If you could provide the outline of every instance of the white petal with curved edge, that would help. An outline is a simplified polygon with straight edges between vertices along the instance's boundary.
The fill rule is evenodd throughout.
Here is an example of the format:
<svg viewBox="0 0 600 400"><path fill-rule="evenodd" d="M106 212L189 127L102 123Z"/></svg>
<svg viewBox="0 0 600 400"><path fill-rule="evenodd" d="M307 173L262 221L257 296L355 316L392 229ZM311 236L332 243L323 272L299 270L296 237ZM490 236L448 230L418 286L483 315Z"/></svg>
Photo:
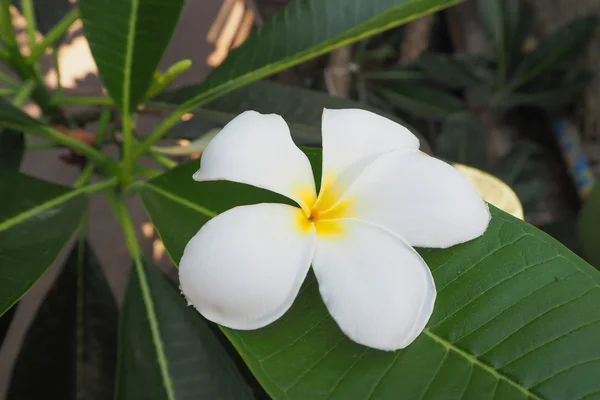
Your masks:
<svg viewBox="0 0 600 400"><path fill-rule="evenodd" d="M253 111L246 111L233 119L222 129L208 145L202 156L200 170L192 176L196 181L219 180L229 180L264 188L288 197L303 206L303 195L315 195L314 179L309 161L303 152L293 143L288 126L281 116L274 114L263 114Z"/></svg>
<svg viewBox="0 0 600 400"><path fill-rule="evenodd" d="M303 232L297 222L301 209L281 204L259 204L233 208L217 216L206 223L187 245L179 265L180 287L187 300L207 319L230 328L247 330L260 328L271 323L283 315L292 304L309 269L315 246L315 229Z"/></svg>
<svg viewBox="0 0 600 400"><path fill-rule="evenodd" d="M340 195L362 170L379 156L390 151L400 149L415 150L419 148L419 139L403 126L389 119L369 111L358 109L324 109L322 120L323 164L321 191L325 184L335 185L335 189Z"/></svg>
<svg viewBox="0 0 600 400"><path fill-rule="evenodd" d="M490 218L489 208L475 188L471 184L458 170L443 161L415 152L405 153L393 152L382 156L360 175L344 195L353 205L352 217L378 225L393 232L412 246L421 247L445 248L480 237L487 228Z"/></svg>
<svg viewBox="0 0 600 400"><path fill-rule="evenodd" d="M425 327L432 313L436 295L435 285L429 269L418 253L399 238L382 229L363 222L351 220L343 220L344 233L331 239L318 237L313 265L322 297L329 311L343 332L357 343L382 350L394 350L406 347L415 340Z"/></svg>

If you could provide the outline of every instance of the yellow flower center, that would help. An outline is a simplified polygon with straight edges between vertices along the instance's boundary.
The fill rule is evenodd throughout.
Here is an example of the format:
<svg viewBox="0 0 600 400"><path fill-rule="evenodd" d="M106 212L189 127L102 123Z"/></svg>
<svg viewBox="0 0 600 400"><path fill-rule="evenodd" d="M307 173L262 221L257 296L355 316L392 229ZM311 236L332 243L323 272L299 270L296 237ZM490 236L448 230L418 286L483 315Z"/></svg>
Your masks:
<svg viewBox="0 0 600 400"><path fill-rule="evenodd" d="M318 236L334 236L344 232L344 230L342 218L348 218L352 203L351 199L346 198L340 199L341 193L339 193L327 178L317 198L309 191L301 191L300 197L308 207L299 210L297 221L303 233L309 230L314 226Z"/></svg>

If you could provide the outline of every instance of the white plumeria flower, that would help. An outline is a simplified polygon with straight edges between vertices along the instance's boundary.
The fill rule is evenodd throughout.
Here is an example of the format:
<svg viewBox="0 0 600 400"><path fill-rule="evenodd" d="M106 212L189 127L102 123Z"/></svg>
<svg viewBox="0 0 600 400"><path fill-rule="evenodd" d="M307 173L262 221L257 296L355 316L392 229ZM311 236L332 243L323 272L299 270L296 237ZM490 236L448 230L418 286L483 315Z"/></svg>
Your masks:
<svg viewBox="0 0 600 400"><path fill-rule="evenodd" d="M452 166L419 152L419 140L406 128L376 114L359 109L325 110L322 120L323 163L321 185L318 197L310 164L304 153L293 144L287 123L279 116L247 111L235 118L210 142L201 159L201 169L192 177L198 181L227 180L253 185L284 195L296 202L298 207L281 204L259 204L235 207L211 219L187 244L179 268L181 290L188 300L206 319L233 329L248 330L264 327L278 319L290 308L312 263L324 304L343 332L357 343L382 350L395 350L408 346L424 329L432 313L437 292L430 270L412 246L444 248L473 239L483 234L490 220L489 209L475 188Z"/></svg>

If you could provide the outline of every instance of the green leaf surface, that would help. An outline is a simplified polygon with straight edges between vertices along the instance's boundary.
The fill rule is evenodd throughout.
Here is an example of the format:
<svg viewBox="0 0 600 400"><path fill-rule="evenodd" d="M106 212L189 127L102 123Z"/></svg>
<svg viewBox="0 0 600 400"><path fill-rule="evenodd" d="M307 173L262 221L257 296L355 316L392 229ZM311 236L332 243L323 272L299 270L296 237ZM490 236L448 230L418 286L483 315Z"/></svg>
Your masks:
<svg viewBox="0 0 600 400"><path fill-rule="evenodd" d="M225 93L271 74L330 51L335 48L404 23L421 16L460 2L462 0L372 0L367 2L359 0L293 0L283 7L260 27L254 31L242 45L231 52L223 63L212 72L202 84L182 89L180 93L183 98L190 101L190 105L198 105Z"/></svg>
<svg viewBox="0 0 600 400"><path fill-rule="evenodd" d="M118 106L123 114L133 113L147 92L159 63L178 21L184 2L183 0L79 0L79 5L85 34L99 71L100 76L111 97Z"/></svg>
<svg viewBox="0 0 600 400"><path fill-rule="evenodd" d="M579 217L578 225L579 243L586 258L591 264L600 270L600 184L596 183L590 194L585 201Z"/></svg>
<svg viewBox="0 0 600 400"><path fill-rule="evenodd" d="M52 264L77 228L87 204L87 200L81 191L72 190L9 170L0 170L0 232L0 316L18 301L35 283Z"/></svg>
<svg viewBox="0 0 600 400"><path fill-rule="evenodd" d="M533 52L526 55L515 73L515 81L512 85L513 89L525 83L530 81L547 72L555 70L568 64L576 60L591 39L597 25L598 20L596 16L586 16L572 21L564 27L560 29L547 39L542 42Z"/></svg>
<svg viewBox="0 0 600 400"><path fill-rule="evenodd" d="M60 274L41 305L26 335L14 368L7 400L70 399L102 400L113 398L116 367L118 310L114 298L99 264L89 244L86 242L74 247Z"/></svg>
<svg viewBox="0 0 600 400"><path fill-rule="evenodd" d="M18 170L25 150L25 141L23 133L21 132L10 129L0 129L0 168Z"/></svg>
<svg viewBox="0 0 600 400"><path fill-rule="evenodd" d="M173 137L182 137L193 140L203 133L216 127L221 127L239 114L247 110L254 110L263 114L273 113L281 115L288 124L293 138L298 145L321 145L321 125L323 108L339 109L344 108L358 108L370 110L405 126L420 138L422 151L428 151L429 147L424 138L412 127L398 117L350 100L332 96L322 92L278 84L266 80L252 83L232 92L226 94L194 111L195 117L172 128L169 135ZM157 100L167 104L179 104L185 99L180 97L180 92L163 93Z"/></svg>
<svg viewBox="0 0 600 400"><path fill-rule="evenodd" d="M442 129L436 142L435 153L438 157L471 166L483 170L487 170L488 164L487 133L486 135L485 128L480 120L470 114L465 112L451 115L443 121Z"/></svg>
<svg viewBox="0 0 600 400"><path fill-rule="evenodd" d="M390 102L394 108L413 117L433 119L442 119L452 114L465 111L465 103L457 97L440 90L421 85L415 85L404 84L394 86L393 89L378 87L377 92Z"/></svg>
<svg viewBox="0 0 600 400"><path fill-rule="evenodd" d="M233 363L207 324L186 302L174 285L163 276L155 266L141 262L133 266L122 312L119 337L119 357L116 396L117 400L142 399L146 400L221 399L241 400L252 399L251 392Z"/></svg>
<svg viewBox="0 0 600 400"><path fill-rule="evenodd" d="M419 250L432 271L439 292L434 313L425 332L407 349L394 352L382 352L355 344L342 334L322 303L314 277L310 274L292 308L279 320L263 329L252 331L223 330L273 399L465 399L482 400L557 399L572 400L597 398L600 393L600 347L597 342L600 332L600 273L553 239L530 225L491 206L492 218L488 231L480 238L448 249ZM245 198L248 188L230 183L230 192L214 190L220 182L195 183L190 177L199 165L194 160L148 182L141 192L144 205L173 259L179 261L186 243L211 216L237 204L259 202L261 198ZM318 177L321 151L306 149ZM263 201L272 201L272 194L263 192Z"/></svg>

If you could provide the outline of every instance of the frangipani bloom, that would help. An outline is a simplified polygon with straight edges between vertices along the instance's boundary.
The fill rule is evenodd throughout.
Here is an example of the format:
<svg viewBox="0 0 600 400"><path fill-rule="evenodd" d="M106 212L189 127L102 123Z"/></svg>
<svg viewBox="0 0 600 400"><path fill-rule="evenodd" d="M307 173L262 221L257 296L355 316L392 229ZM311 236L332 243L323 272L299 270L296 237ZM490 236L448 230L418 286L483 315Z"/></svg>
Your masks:
<svg viewBox="0 0 600 400"><path fill-rule="evenodd" d="M418 139L406 128L376 114L358 109L332 110L325 109L322 120L323 163L321 185L318 196L310 164L304 153L293 144L286 122L276 114L263 115L253 111L244 112L233 120L210 142L201 159L201 169L193 176L196 181L228 180L260 187L286 196L296 203L298 207L281 204L259 204L236 207L210 219L188 243L180 262L180 286L188 301L207 319L233 329L248 330L264 327L281 317L291 306L312 264L323 301L342 331L355 342L381 350L393 350L406 347L422 332L432 313L437 292L431 272L413 246L444 248L476 238L485 232L490 218L488 207L476 190L454 167L420 152Z"/></svg>

